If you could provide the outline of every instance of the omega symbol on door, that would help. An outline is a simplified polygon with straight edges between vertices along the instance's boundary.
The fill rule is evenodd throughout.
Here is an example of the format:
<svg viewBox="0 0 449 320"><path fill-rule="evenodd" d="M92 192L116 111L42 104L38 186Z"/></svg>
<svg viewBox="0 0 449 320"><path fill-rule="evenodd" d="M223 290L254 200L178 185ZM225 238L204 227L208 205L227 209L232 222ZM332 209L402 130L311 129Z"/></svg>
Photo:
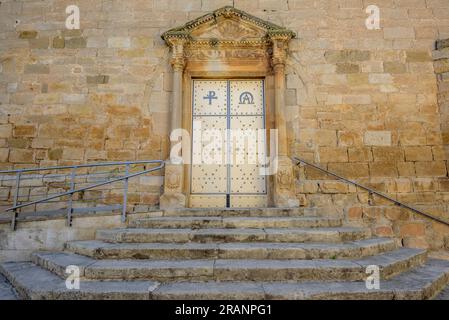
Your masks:
<svg viewBox="0 0 449 320"><path fill-rule="evenodd" d="M246 91L241 94L240 95L239 100L239 104L254 104L254 99L253 95L249 92L246 92Z"/></svg>

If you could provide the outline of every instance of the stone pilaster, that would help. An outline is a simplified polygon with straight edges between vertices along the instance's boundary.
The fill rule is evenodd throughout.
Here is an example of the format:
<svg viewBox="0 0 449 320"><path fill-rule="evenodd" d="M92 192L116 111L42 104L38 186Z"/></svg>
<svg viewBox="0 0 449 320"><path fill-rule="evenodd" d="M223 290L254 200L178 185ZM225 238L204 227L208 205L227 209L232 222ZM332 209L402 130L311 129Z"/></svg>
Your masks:
<svg viewBox="0 0 449 320"><path fill-rule="evenodd" d="M184 51L184 45L187 40L185 36L181 34L165 40L170 44L172 51L172 56L170 61L173 68L173 97L171 109L171 113L170 134L175 130L182 129L182 81L185 64ZM181 154L171 157L166 163L165 167L164 192L160 199L160 209L178 208L182 208L186 206L186 197L183 192L184 176L184 166L182 160L182 149ZM171 149L180 142L178 141L171 141Z"/></svg>
<svg viewBox="0 0 449 320"><path fill-rule="evenodd" d="M295 181L293 168L293 164L288 155L288 145L285 112L285 65L287 53L288 43L292 36L290 33L275 33L269 35L273 45L273 51L272 62L274 73L275 99L275 128L277 129L278 141L277 169L274 181L274 195L273 199L276 207L295 207L299 206L299 202L295 195Z"/></svg>

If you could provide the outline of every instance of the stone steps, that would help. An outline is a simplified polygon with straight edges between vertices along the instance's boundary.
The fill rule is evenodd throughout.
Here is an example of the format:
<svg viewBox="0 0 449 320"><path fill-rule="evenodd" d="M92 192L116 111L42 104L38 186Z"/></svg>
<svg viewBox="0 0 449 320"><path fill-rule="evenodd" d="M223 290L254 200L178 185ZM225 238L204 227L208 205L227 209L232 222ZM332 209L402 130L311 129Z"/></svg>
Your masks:
<svg viewBox="0 0 449 320"><path fill-rule="evenodd" d="M336 227L334 228L266 228L262 229L238 228L226 229L218 228L198 229L194 230L190 229L159 229L137 228L130 228L103 230L98 230L96 236L97 240L102 240L108 242L132 242L136 243L161 242L165 243L204 242L331 242L354 241L368 238L371 234L370 230L366 228Z"/></svg>
<svg viewBox="0 0 449 320"><path fill-rule="evenodd" d="M425 250L398 247L396 239L372 238L370 228L343 227L339 218L326 218L314 212L301 209L278 209L266 208L237 210L219 209L193 209L150 212L143 218L130 219L128 228L97 230L96 240L67 242L63 252L38 252L31 255L32 262L6 263L0 265L0 270L23 298L40 299L405 299L425 299L434 297L449 284L449 261L428 259ZM70 265L79 266L82 280L80 290L69 290L65 288L66 268ZM365 288L366 268L371 265L379 266L381 274L381 290L369 290Z"/></svg>
<svg viewBox="0 0 449 320"><path fill-rule="evenodd" d="M36 264L64 277L67 265L79 265L82 278L97 280L114 280L118 279L129 280L137 279L156 280L164 282L189 280L202 281L210 280L223 281L280 281L284 280L301 281L308 280L337 281L354 281L366 278L366 265L379 265L382 278L386 278L424 263L426 258L426 250L401 248L396 250L374 256L351 260L318 259L312 260L299 260L295 259L285 260L228 259L150 260L130 260L118 259L96 260L85 256L64 252L43 252L33 254L32 261Z"/></svg>
<svg viewBox="0 0 449 320"><path fill-rule="evenodd" d="M338 282L322 282L318 281L302 282L210 282L189 282L161 283L150 281L82 281L79 290L68 290L65 286L65 281L53 273L29 262L16 262L4 263L0 266L0 270L14 286L22 298L27 299L149 299L157 300L166 299L219 299L223 300L278 299L293 299L298 300L317 299L342 299L351 300L374 299L396 300L411 299L429 299L435 297L449 282L449 261L429 259L426 264L403 273L388 280L381 281L379 290L367 290L364 281Z"/></svg>
<svg viewBox="0 0 449 320"><path fill-rule="evenodd" d="M449 285L447 285L436 297L435 299L438 300L449 300Z"/></svg>
<svg viewBox="0 0 449 320"><path fill-rule="evenodd" d="M314 217L286 217L280 216L258 217L221 217L199 216L189 216L181 217L154 217L134 220L130 222L129 227L134 228L189 228L193 229L206 228L300 228L337 227L342 225L341 219L337 219Z"/></svg>
<svg viewBox="0 0 449 320"><path fill-rule="evenodd" d="M101 241L74 241L66 244L66 250L75 253L98 259L196 259L313 259L339 259L363 257L373 255L396 249L396 241L388 238L374 238L343 243L269 243L262 242L244 243L196 243L192 242L188 243L109 243Z"/></svg>
<svg viewBox="0 0 449 320"><path fill-rule="evenodd" d="M0 274L0 300L17 300L17 295L11 284Z"/></svg>
<svg viewBox="0 0 449 320"><path fill-rule="evenodd" d="M30 262L11 262L0 265L0 272L4 274L8 280L15 288L22 299L45 300L65 300L69 299L76 300L87 300L91 299L96 300L148 300L152 291L159 285L159 283L150 281L82 281L80 284L80 290L70 290L66 288L64 279L53 273Z"/></svg>
<svg viewBox="0 0 449 320"><path fill-rule="evenodd" d="M367 289L364 281L356 282L263 282L210 282L196 283L192 282L172 283L159 286L151 295L153 299L170 299L174 300L189 299L195 300L208 299L233 300L259 299L306 300L329 300L333 299L344 300L405 300L430 299L436 296L441 289L449 282L449 262L442 260L429 260L426 264L388 280L381 281L379 290L371 290Z"/></svg>

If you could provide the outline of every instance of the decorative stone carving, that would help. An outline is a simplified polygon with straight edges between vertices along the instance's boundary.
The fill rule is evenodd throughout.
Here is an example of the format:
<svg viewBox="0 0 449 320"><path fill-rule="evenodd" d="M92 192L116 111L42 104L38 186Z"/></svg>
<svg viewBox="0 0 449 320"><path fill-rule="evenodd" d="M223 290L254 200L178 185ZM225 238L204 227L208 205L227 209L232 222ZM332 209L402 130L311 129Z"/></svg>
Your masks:
<svg viewBox="0 0 449 320"><path fill-rule="evenodd" d="M164 193L160 199L160 209L177 208L181 208L186 206L186 196L182 193L183 169L184 171L183 165L167 163L165 166L165 174Z"/></svg>
<svg viewBox="0 0 449 320"><path fill-rule="evenodd" d="M279 187L279 189L283 190L284 189L290 189L292 185L292 181L291 168L285 166L278 169L278 173L276 179L277 179L277 183Z"/></svg>
<svg viewBox="0 0 449 320"><path fill-rule="evenodd" d="M166 191L171 191L171 192L175 191L179 191L181 186L181 179L180 170L178 169L179 165L175 166L171 165L166 167L165 175L166 187Z"/></svg>
<svg viewBox="0 0 449 320"><path fill-rule="evenodd" d="M293 169L292 162L290 158L285 156L280 156L278 159L278 169L276 175L275 183L274 202L277 207L299 207L299 201L296 197L295 193L294 174Z"/></svg>
<svg viewBox="0 0 449 320"><path fill-rule="evenodd" d="M222 60L245 59L258 59L269 56L266 50L256 50L250 51L242 49L237 49L227 48L225 49L190 49L186 50L185 58L193 60L200 60L215 61Z"/></svg>

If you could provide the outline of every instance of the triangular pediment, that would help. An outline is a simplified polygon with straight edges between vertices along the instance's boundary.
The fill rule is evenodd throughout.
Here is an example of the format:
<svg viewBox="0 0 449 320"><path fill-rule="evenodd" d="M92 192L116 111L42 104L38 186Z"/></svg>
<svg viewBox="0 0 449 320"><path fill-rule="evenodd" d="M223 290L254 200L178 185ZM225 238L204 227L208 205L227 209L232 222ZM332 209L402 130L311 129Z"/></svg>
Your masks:
<svg viewBox="0 0 449 320"><path fill-rule="evenodd" d="M183 38L192 42L205 42L210 41L215 42L242 42L261 41L268 38L269 34L275 34L284 35L290 38L295 36L294 32L270 22L260 19L245 12L234 8L235 7L226 6L191 21L179 27L169 30L162 35L162 38L169 43L172 38Z"/></svg>

